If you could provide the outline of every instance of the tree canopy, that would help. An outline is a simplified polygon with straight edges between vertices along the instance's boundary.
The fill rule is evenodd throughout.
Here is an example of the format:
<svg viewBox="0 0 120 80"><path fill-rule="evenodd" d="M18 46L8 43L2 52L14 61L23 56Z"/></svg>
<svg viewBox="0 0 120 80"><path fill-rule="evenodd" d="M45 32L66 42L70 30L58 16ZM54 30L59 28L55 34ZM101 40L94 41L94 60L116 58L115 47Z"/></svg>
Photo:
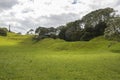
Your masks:
<svg viewBox="0 0 120 80"><path fill-rule="evenodd" d="M56 28L51 27L51 28L40 27L36 29L36 33L38 33L39 37L40 38L41 38L52 35L56 36L58 38L63 39L67 41L88 41L94 38L95 37L103 35L106 37L104 38L111 39L115 39L115 40L119 38L120 38L120 17L118 16L116 16L116 11L112 8L105 8L103 9L99 9L91 12L84 16L79 20L73 21L75 22L70 22L63 26L60 26Z"/></svg>
<svg viewBox="0 0 120 80"><path fill-rule="evenodd" d="M7 31L9 31L5 28L0 28L0 36L7 36Z"/></svg>
<svg viewBox="0 0 120 80"><path fill-rule="evenodd" d="M108 23L107 24L109 27L106 28L104 33L106 34L104 35L107 39L114 40L119 40L120 42L120 17L116 17L111 19L110 19Z"/></svg>
<svg viewBox="0 0 120 80"><path fill-rule="evenodd" d="M83 16L82 20L85 25L85 27L94 27L101 22L107 22L110 18L114 17L115 13L115 10L112 8L104 8L106 9L101 9L93 11L84 16Z"/></svg>

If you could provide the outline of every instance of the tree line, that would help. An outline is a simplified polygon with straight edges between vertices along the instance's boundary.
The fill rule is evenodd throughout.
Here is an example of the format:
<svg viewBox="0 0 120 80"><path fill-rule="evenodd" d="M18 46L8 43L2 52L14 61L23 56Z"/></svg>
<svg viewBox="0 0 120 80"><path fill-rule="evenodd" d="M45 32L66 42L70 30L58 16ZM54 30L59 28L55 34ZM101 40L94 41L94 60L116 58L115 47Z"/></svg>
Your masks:
<svg viewBox="0 0 120 80"><path fill-rule="evenodd" d="M120 19L119 15L117 15L115 10L112 8L107 7L109 8L100 9L93 11L84 16L79 20L73 21L75 22L70 22L63 26L60 26L56 28L53 27L49 28L42 27L38 27L35 32L38 35L35 37L38 41L39 40L46 38L54 38L54 39L58 38L68 41L88 41L98 36L103 36L108 39L111 40L120 40Z"/></svg>
<svg viewBox="0 0 120 80"><path fill-rule="evenodd" d="M70 22L65 25L59 26L56 28L52 27L48 28L44 27L38 27L35 31L35 35L36 34L34 38L36 40L40 40L46 38L54 38L54 39L58 38L68 41L88 41L94 38L99 36L103 36L107 39L111 40L115 40L120 41L120 16L116 14L116 11L112 8L111 8L107 7L109 8L100 9L93 11L89 13L84 16L79 20L78 20L71 22ZM7 32L10 32L10 28L8 31L6 28L0 28L0 36L7 36ZM35 30L32 29L31 29L26 33L29 34L33 34L31 33Z"/></svg>

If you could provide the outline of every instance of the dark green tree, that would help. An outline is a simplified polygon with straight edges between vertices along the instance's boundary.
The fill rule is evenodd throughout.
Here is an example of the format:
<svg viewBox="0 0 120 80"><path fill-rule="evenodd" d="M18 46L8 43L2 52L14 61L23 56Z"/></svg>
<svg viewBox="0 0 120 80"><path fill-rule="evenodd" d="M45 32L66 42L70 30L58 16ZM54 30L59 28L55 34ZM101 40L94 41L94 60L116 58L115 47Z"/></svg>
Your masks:
<svg viewBox="0 0 120 80"><path fill-rule="evenodd" d="M5 28L0 28L0 36L7 36L7 29Z"/></svg>
<svg viewBox="0 0 120 80"><path fill-rule="evenodd" d="M83 17L82 19L83 23L84 21L85 27L94 27L101 22L105 22L106 23L109 19L113 18L115 14L115 10L112 8L103 8L105 9L101 9L93 11Z"/></svg>
<svg viewBox="0 0 120 80"><path fill-rule="evenodd" d="M62 39L66 40L65 33L67 29L68 28L64 26L60 26L59 28L60 32L58 35L59 38Z"/></svg>
<svg viewBox="0 0 120 80"><path fill-rule="evenodd" d="M118 17L110 19L108 23L107 24L108 26L105 30L104 34L105 38L112 40L115 40L120 41L120 17Z"/></svg>
<svg viewBox="0 0 120 80"><path fill-rule="evenodd" d="M82 29L80 24L81 20L75 20L77 21L67 23L66 26L63 27L60 32L59 36L60 38L65 40L68 41L79 41L81 36L81 33Z"/></svg>
<svg viewBox="0 0 120 80"><path fill-rule="evenodd" d="M57 38L56 31L56 29L52 27L48 28L42 27L38 27L35 32L37 34L38 34L37 38L38 40L46 38L55 38L53 39Z"/></svg>
<svg viewBox="0 0 120 80"><path fill-rule="evenodd" d="M96 25L94 29L94 36L96 37L97 36L104 35L105 28L107 28L107 24L104 22L98 22L100 23Z"/></svg>

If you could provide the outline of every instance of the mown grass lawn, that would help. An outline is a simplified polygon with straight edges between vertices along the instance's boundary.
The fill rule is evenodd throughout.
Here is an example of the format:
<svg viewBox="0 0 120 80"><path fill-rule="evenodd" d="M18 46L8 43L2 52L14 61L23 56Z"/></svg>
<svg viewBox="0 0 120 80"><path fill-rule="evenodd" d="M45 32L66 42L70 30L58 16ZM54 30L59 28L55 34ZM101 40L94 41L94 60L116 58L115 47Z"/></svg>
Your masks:
<svg viewBox="0 0 120 80"><path fill-rule="evenodd" d="M57 39L57 40L50 39L46 39L38 42L33 42L30 36L22 36L11 34L7 37L0 37L0 80L120 80L120 43L111 41L108 41L101 37L99 37L88 42L66 42L62 40ZM112 43L115 43L110 47L108 49L108 45Z"/></svg>

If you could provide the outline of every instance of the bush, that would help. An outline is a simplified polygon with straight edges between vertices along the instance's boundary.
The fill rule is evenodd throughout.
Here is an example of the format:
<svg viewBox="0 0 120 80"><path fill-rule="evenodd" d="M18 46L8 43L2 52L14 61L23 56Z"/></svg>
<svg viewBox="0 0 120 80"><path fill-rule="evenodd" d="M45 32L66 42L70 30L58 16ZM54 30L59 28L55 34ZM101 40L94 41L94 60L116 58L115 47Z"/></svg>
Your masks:
<svg viewBox="0 0 120 80"><path fill-rule="evenodd" d="M0 28L0 36L7 36L7 30L4 28Z"/></svg>

